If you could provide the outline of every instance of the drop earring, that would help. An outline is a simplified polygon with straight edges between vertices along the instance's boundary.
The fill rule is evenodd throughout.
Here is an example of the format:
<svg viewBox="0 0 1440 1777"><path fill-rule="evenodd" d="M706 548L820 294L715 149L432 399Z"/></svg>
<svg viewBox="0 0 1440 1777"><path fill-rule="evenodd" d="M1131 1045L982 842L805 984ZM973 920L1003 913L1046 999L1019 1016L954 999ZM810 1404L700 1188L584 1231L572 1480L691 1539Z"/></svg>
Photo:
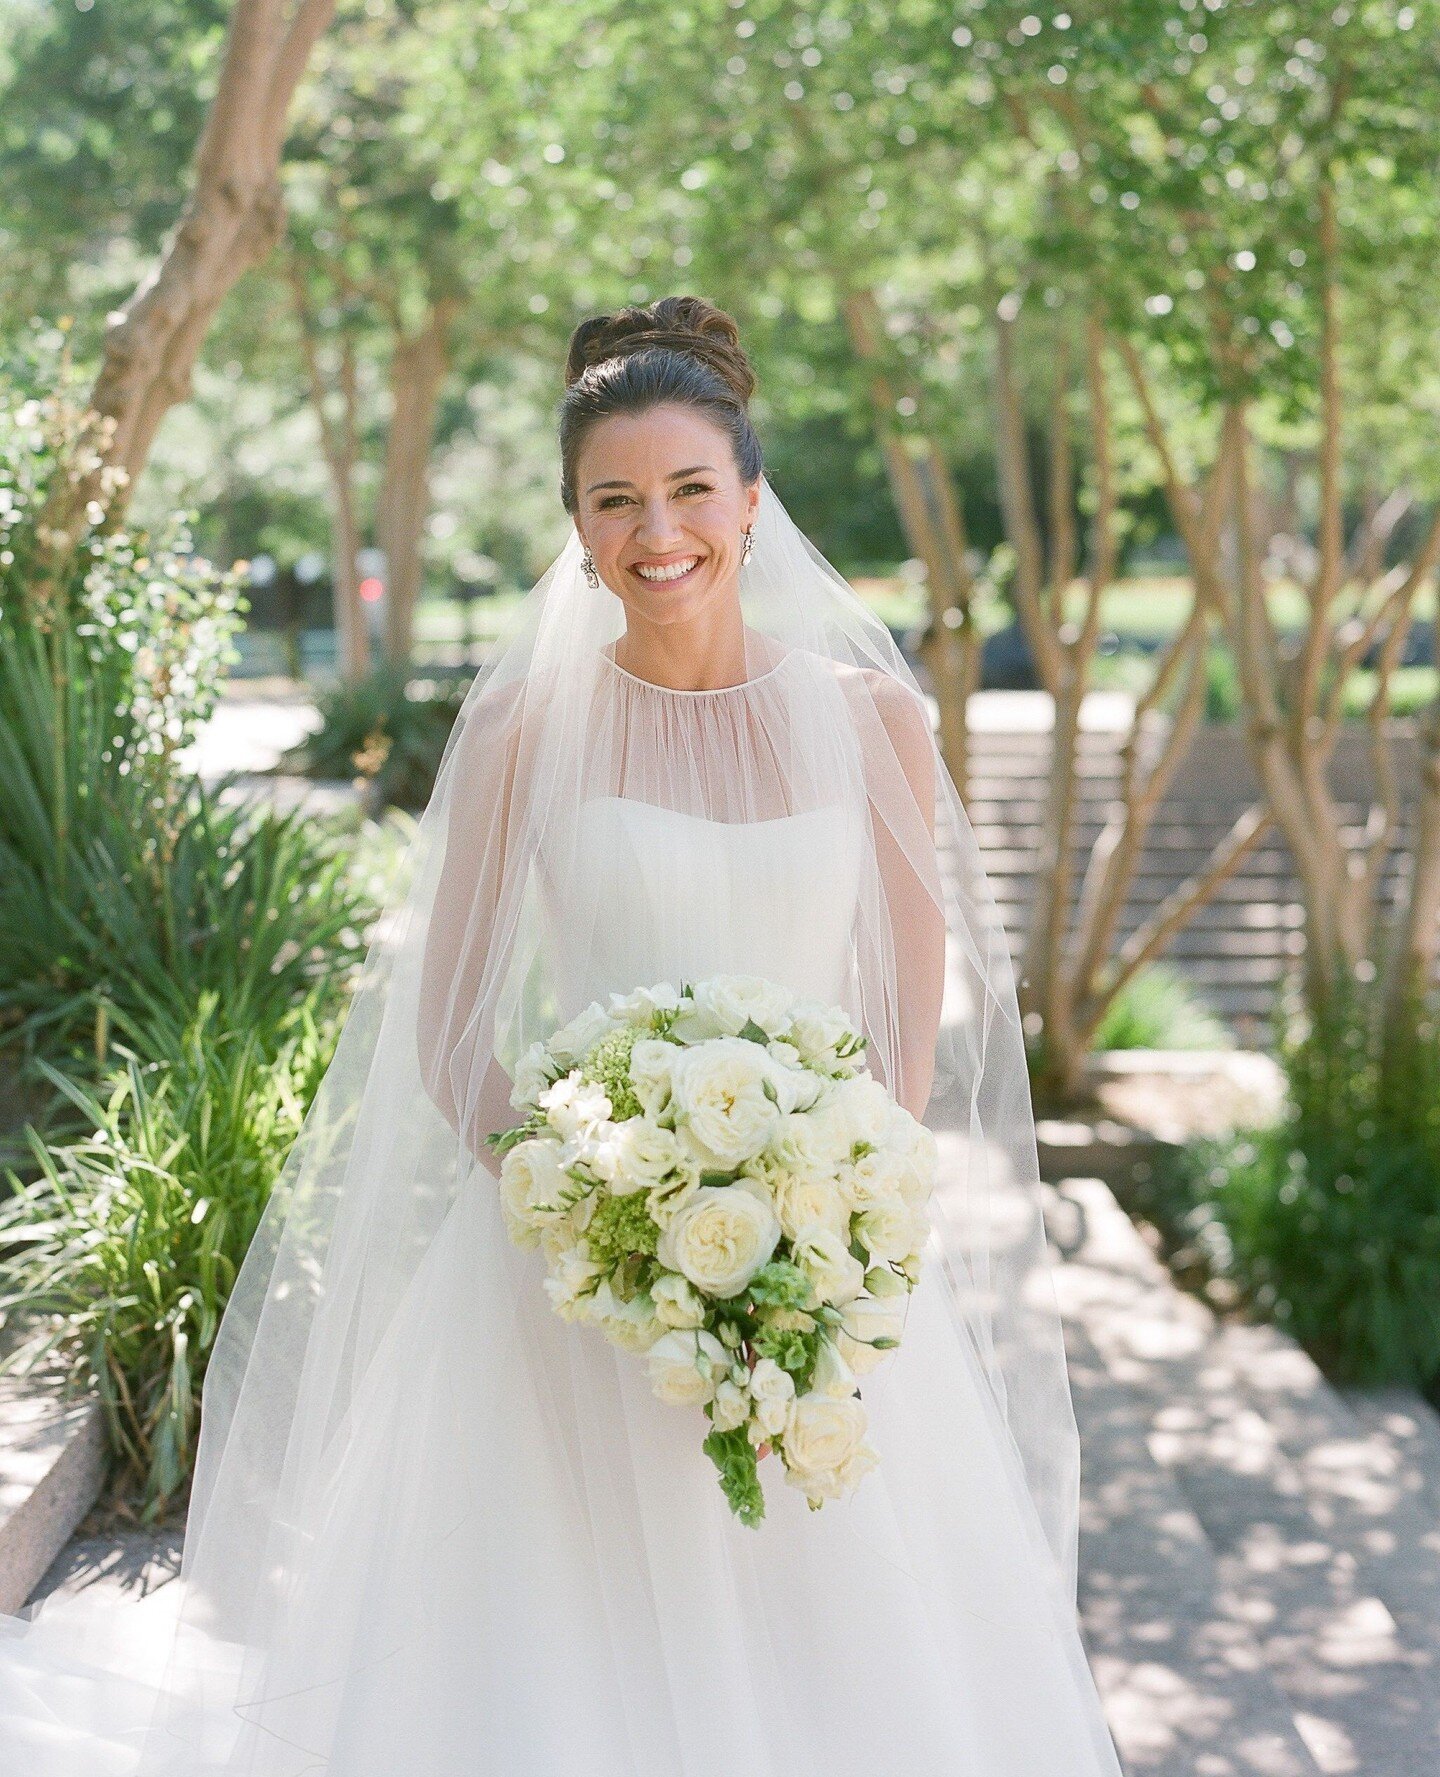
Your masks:
<svg viewBox="0 0 1440 1777"><path fill-rule="evenodd" d="M598 589L600 582L593 556L587 546L582 553L582 570L587 583L591 589Z"/></svg>
<svg viewBox="0 0 1440 1777"><path fill-rule="evenodd" d="M749 562L753 548L753 527L746 529L743 533L743 539L741 559L742 566Z"/></svg>

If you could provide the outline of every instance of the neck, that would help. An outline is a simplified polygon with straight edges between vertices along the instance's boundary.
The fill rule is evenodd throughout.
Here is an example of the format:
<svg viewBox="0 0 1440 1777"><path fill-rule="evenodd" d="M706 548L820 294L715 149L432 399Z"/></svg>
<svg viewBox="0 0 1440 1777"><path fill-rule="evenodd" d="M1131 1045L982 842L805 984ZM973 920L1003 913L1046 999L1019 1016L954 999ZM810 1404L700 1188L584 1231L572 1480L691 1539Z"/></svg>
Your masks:
<svg viewBox="0 0 1440 1777"><path fill-rule="evenodd" d="M613 658L626 671L670 690L718 690L743 682L760 663L736 601L724 605L716 615L704 614L686 623L654 624L627 610L625 634L614 645Z"/></svg>

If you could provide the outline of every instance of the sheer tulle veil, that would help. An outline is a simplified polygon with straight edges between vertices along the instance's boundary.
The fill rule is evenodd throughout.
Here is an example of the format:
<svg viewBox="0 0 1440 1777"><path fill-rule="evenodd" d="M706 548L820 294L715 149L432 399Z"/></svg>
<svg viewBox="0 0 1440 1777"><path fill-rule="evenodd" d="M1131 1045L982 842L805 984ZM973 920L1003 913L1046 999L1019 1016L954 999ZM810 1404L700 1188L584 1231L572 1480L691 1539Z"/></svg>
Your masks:
<svg viewBox="0 0 1440 1777"><path fill-rule="evenodd" d="M275 1743L327 1744L312 1718L356 1656L352 1620L393 1611L397 1641L412 1603L364 1595L364 1562L332 1544L336 1523L357 1523L357 1490L375 1489L377 1538L398 1519L355 1454L390 1405L377 1398L377 1378L404 1372L414 1299L433 1287L444 1228L475 1193L494 1199L496 1163L482 1136L511 1122L511 1075L526 1048L581 1010L566 997L604 931L546 929L546 876L585 870L583 806L605 796L647 801L708 821L761 821L838 803L851 813L863 847L847 1007L867 1036L870 1069L936 1132L941 1163L920 1290L935 1292L967 1352L1050 1610L1074 1622L1078 1447L1043 1222L1026 1060L1008 949L961 800L937 750L923 692L886 628L794 524L764 477L751 557L739 574L748 659L739 684L691 693L655 686L621 669L609 651L625 629L621 601L587 582L573 531L467 694L408 855L404 885L378 925L338 1047L241 1272L211 1356L183 1569L183 1604L167 1638L161 1711L144 1740L140 1771L204 1771L215 1707L260 1724ZM517 1303L540 1290L541 1255L506 1249L500 1217L489 1214L474 1268L476 1363L487 1384L468 1410L496 1416L480 1433L506 1436L508 1399L541 1385L515 1334ZM644 1439L614 1434L604 1460L645 1461ZM77 1615L42 1609L27 1629L62 1636ZM499 1497L479 1535L503 1539L512 1502ZM399 1468L432 1460L423 1446L395 1452ZM629 1510L623 1485L594 1509ZM803 922L804 908L776 906L774 920ZM598 1338L593 1328L559 1327L561 1339ZM583 1461L587 1430L566 1429ZM885 1486L883 1439L880 1468L860 1486ZM906 1365L904 1342L884 1369Z"/></svg>

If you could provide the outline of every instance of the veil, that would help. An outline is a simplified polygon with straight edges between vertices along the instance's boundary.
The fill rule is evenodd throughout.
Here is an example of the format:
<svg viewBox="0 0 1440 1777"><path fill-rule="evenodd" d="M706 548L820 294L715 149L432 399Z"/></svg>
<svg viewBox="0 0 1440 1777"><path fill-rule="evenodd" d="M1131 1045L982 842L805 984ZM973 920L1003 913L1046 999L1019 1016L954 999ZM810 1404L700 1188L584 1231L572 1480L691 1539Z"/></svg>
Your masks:
<svg viewBox="0 0 1440 1777"><path fill-rule="evenodd" d="M577 1013L582 987L604 977L616 937L599 905L555 928L549 893L588 872L586 810L599 799L649 803L709 822L760 822L837 804L851 816L861 855L845 1006L866 1036L869 1068L936 1134L940 1163L919 1297L948 1322L974 1373L1013 1512L1056 1620L1074 1622L1079 1452L1046 1239L1022 1031L1007 946L966 814L936 746L924 696L888 631L798 528L763 477L751 557L739 573L747 666L739 684L691 693L655 685L620 668L610 650L625 628L620 600L587 584L573 530L466 695L408 857L404 886L379 923L337 1049L240 1272L209 1363L176 1622L166 1633L158 1719L134 1705L138 1771L309 1770L313 1763L206 1763L217 1713L257 1723L269 1747L329 1744L315 1722L331 1679L359 1658L352 1623L381 1613L403 1642L405 1603L375 1594L380 1548L427 1535L434 1584L443 1585L442 1527L425 1521L437 1466L463 1422L470 1479L490 1490L496 1543L545 1536L545 1491L527 1501L524 1477L542 1426L577 1463L556 1485L579 1489L593 1525L627 1516L630 1553L643 1568L649 1523L634 1506L646 1457L643 1425L634 1418L591 1445L600 1408L565 1393L562 1356L548 1371L526 1348L523 1316L540 1293L539 1255L510 1249L493 1206L498 1162L482 1138L512 1123L511 1082L525 1050ZM447 1290L442 1259L467 1218L464 1418L450 1395L404 1381L427 1363L437 1326L415 1316ZM56 1600L10 1633L33 1650L83 1621L80 1604ZM365 1461L380 1462L383 1439L392 1497L366 1519L356 1492ZM88 1665L100 1663L98 1613L84 1615ZM930 1381L939 1428L950 1380L938 1370ZM776 907L777 929L804 927L805 908ZM599 1336L550 1318L557 1344ZM602 1410L623 1420L630 1397L618 1390ZM276 1686L277 1669L311 1681ZM907 1365L905 1342L884 1369Z"/></svg>

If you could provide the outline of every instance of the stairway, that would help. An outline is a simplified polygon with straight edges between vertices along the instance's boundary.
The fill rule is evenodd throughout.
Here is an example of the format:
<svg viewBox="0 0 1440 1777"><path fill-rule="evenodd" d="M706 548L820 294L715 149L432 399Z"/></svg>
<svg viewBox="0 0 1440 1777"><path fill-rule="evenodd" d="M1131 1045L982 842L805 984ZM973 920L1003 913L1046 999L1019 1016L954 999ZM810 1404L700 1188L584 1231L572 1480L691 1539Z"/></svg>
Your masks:
<svg viewBox="0 0 1440 1777"><path fill-rule="evenodd" d="M1126 1771L1168 1777L1435 1777L1440 1771L1440 1417L1404 1391L1345 1397L1330 1386L1300 1348L1274 1328L1218 1320L1202 1302L1180 1291L1103 1181L1073 1176L1047 1189L1047 1221L1063 1263L1055 1267L1083 1453L1081 1600L1083 1632Z"/></svg>
<svg viewBox="0 0 1440 1777"><path fill-rule="evenodd" d="M1165 956L1247 1046L1266 1047L1276 986L1302 947L1301 912L1294 868L1279 829L1269 829L1216 896L1173 941ZM1003 922L1017 956L1027 922L1034 868L1044 819L1050 735L1005 726L1004 694L983 694L992 703L972 725L967 810ZM1170 786L1151 829L1120 928L1121 939L1205 861L1239 815L1259 797L1243 736L1229 724L1203 727ZM1097 728L1080 734L1079 808L1075 852L1079 872L1118 802L1120 733ZM1343 730L1330 775L1343 823L1351 834L1360 832L1370 807L1370 781L1362 732ZM1413 742L1404 740L1399 763L1402 798L1414 767ZM1390 851L1386 879L1394 886L1403 863L1403 844L1399 840Z"/></svg>

